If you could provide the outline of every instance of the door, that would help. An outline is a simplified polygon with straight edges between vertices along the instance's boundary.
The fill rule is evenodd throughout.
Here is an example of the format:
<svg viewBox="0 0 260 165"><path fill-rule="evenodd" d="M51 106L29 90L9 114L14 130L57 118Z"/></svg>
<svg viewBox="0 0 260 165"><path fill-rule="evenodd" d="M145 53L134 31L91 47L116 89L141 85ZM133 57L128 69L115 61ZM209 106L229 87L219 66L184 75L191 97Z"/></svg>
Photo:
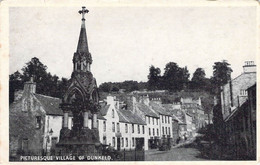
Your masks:
<svg viewBox="0 0 260 165"><path fill-rule="evenodd" d="M120 137L117 137L117 150L120 150L121 143L120 142Z"/></svg>

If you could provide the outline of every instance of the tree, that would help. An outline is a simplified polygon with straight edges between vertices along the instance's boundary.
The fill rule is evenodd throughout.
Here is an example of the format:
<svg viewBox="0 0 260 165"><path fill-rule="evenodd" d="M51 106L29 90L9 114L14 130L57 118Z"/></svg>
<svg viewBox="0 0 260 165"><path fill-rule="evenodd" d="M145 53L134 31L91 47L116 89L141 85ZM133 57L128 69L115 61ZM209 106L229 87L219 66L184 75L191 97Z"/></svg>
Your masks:
<svg viewBox="0 0 260 165"><path fill-rule="evenodd" d="M36 82L36 93L37 93L54 97L57 97L62 98L66 90L67 90L68 80L64 78L60 81L58 76L54 75L53 77L52 74L47 72L47 66L42 63L38 58L34 57L28 62L26 64L22 69L22 74L18 71L14 73L9 76L9 102L12 103L14 99L14 94L15 90L23 89L24 82L29 81L32 76L34 82Z"/></svg>
<svg viewBox="0 0 260 165"><path fill-rule="evenodd" d="M217 137L217 143L222 146L223 145L225 144L225 136L221 136L224 134L225 129L224 124L222 111L221 106L221 98L220 100L221 94L221 86L222 86L227 83L231 80L231 74L232 70L229 63L227 61L223 60L222 62L215 62L213 67L213 71L212 84L214 83L216 99L217 99L217 104L214 106L213 111L213 121L214 129L216 134L220 136Z"/></svg>
<svg viewBox="0 0 260 165"><path fill-rule="evenodd" d="M148 80L147 84L148 82L148 89L151 90L156 90L162 88L160 87L161 85L161 72L160 68L156 68L152 65L151 67L150 65L149 71Z"/></svg>
<svg viewBox="0 0 260 165"><path fill-rule="evenodd" d="M20 90L23 89L23 75L18 71L15 72L9 76L9 103L12 103L14 100L14 94L16 90Z"/></svg>
<svg viewBox="0 0 260 165"><path fill-rule="evenodd" d="M168 62L170 63L167 63L164 70L165 70L163 77L163 80L164 88L169 90L172 91L178 91L183 89L189 81L189 73L187 67L182 68L177 65L177 64L173 62Z"/></svg>
<svg viewBox="0 0 260 165"><path fill-rule="evenodd" d="M207 78L205 77L206 75L204 69L201 68L197 68L193 74L193 76L191 80L191 88L194 89L205 89L205 86L207 82Z"/></svg>
<svg viewBox="0 0 260 165"><path fill-rule="evenodd" d="M213 68L213 74L212 81L213 81L215 85L216 93L218 95L220 95L220 87L227 83L231 80L231 73L233 70L231 68L229 63L225 60L221 61L223 62L215 62Z"/></svg>

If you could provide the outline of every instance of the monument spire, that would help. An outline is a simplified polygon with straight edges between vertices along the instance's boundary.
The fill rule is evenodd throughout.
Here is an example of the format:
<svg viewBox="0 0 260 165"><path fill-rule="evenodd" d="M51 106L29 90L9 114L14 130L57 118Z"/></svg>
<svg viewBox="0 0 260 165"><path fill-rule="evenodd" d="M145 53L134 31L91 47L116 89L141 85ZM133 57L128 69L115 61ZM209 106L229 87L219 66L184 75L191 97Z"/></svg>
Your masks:
<svg viewBox="0 0 260 165"><path fill-rule="evenodd" d="M82 21L80 33L77 49L77 52L80 53L89 53L88 46L87 37L85 23L85 14L89 12L89 10L85 9L87 8L83 6L82 9L83 10L79 10L79 14L83 15L82 16L82 20L81 18Z"/></svg>

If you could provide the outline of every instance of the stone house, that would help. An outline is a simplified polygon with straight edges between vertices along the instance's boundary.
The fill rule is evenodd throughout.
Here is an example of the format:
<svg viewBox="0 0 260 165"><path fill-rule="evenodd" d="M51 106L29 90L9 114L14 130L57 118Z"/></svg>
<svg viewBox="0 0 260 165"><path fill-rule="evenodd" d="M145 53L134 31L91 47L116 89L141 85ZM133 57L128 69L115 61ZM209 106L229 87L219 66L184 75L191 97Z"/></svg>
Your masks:
<svg viewBox="0 0 260 165"><path fill-rule="evenodd" d="M237 77L233 79L223 86L222 85L221 98L221 102L223 118L225 121L229 115L238 107L242 105L247 99L247 89L256 83L256 66L253 61L246 61L244 66L243 67L243 73Z"/></svg>
<svg viewBox="0 0 260 165"><path fill-rule="evenodd" d="M256 84L247 89L248 94L248 98L244 103L233 110L231 114L227 117L225 121L227 137L227 142L229 145L230 149L235 151L237 158L250 159L256 159Z"/></svg>
<svg viewBox="0 0 260 165"><path fill-rule="evenodd" d="M182 109L187 113L192 116L192 122L193 122L195 126L195 130L193 127L193 131L195 131L205 126L205 116L204 111L202 107L201 100L200 98L196 99L194 99L190 97L185 97L187 98L181 98L180 102L181 106Z"/></svg>
<svg viewBox="0 0 260 165"><path fill-rule="evenodd" d="M24 90L15 92L15 101L10 105L9 110L9 127L10 149L10 155L17 155L25 154L40 155L44 154L49 153L51 149L55 149L55 145L59 142L60 138L60 131L62 127L63 119L63 112L60 108L61 99L35 93L36 87L36 83L32 81L25 82L24 86ZM73 125L73 118L71 112L68 116L68 129L71 129ZM99 126L103 126L100 123L103 123L104 118L99 114L98 115ZM89 116L89 122L90 128L92 123L91 116Z"/></svg>

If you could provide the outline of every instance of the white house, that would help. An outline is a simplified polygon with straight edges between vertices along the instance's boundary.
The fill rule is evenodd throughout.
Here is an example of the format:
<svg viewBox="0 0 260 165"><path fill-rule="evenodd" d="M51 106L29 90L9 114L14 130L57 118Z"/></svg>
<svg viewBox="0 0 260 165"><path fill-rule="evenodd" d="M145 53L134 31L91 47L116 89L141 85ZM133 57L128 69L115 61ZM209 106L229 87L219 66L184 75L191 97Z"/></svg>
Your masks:
<svg viewBox="0 0 260 165"><path fill-rule="evenodd" d="M114 96L108 95L105 103L103 103L101 110L101 115L107 120L99 124L99 132L100 140L103 144L107 144L113 147L118 150L125 149L130 150L128 149L142 148L146 150L148 149L148 142L146 134L147 130L147 126L144 120L142 119L130 109L125 109Z"/></svg>

